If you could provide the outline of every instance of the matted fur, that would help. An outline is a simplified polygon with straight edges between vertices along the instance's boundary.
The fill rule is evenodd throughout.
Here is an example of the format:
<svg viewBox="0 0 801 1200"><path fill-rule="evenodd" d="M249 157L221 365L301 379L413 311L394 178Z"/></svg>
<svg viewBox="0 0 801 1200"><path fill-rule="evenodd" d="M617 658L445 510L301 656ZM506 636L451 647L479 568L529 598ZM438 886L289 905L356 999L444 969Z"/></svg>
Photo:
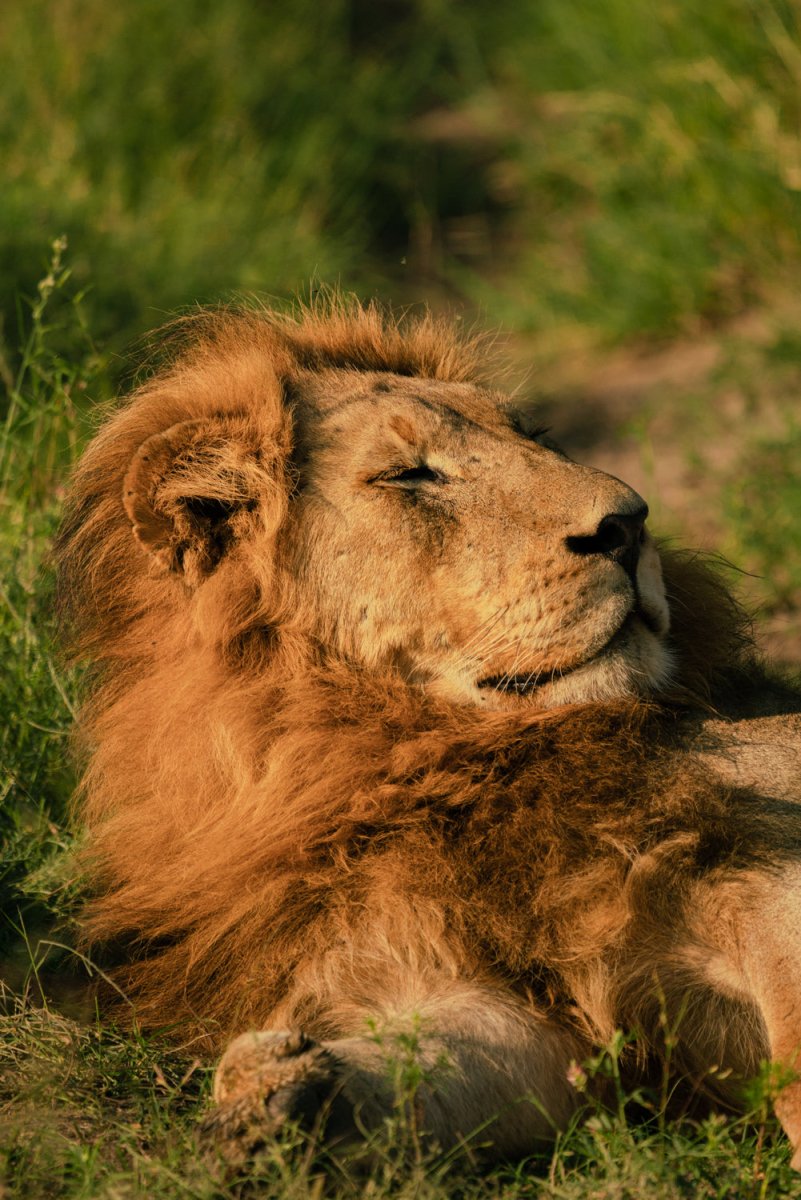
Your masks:
<svg viewBox="0 0 801 1200"><path fill-rule="evenodd" d="M292 378L301 371L370 371L455 382L479 381L484 366L482 345L429 318L398 323L375 308L337 302L285 318L266 311L214 313L180 324L173 358L139 388L93 441L75 477L58 546L62 609L74 652L96 664L91 690L80 724L90 761L78 805L88 832L87 867L95 896L85 917L88 938L126 947L115 977L141 1023L203 1033L215 1047L243 1028L301 1024L317 1038L360 1033L372 999L386 983L433 972L507 989L559 1018L582 1039L605 1037L617 1021L654 1025L654 969L680 897L717 871L747 868L795 841L755 808L752 796L715 782L682 750L686 709L723 704L753 672L741 613L717 577L699 557L662 550L676 668L669 695L536 711L486 712L437 699L388 670L365 671L302 633L289 612L281 533L298 475L293 461ZM177 423L211 418L259 453L226 458L226 440L186 452L196 474L208 452L211 495L223 469L241 505L211 561L183 546L178 579L174 551L123 496L123 482L150 469L150 457L133 467L142 446ZM662 989L683 989L690 975L680 968L662 978ZM160 545L161 571L131 534Z"/></svg>

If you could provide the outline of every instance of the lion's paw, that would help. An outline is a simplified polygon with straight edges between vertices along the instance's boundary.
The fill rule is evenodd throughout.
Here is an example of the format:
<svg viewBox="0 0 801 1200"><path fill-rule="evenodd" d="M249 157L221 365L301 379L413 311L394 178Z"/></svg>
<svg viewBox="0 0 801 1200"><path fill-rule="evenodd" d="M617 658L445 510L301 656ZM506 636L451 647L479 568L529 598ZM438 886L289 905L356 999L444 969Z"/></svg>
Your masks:
<svg viewBox="0 0 801 1200"><path fill-rule="evenodd" d="M217 1069L213 1092L215 1106L203 1121L202 1134L208 1146L234 1167L244 1164L290 1122L308 1131L324 1130L326 1142L338 1142L355 1133L353 1109L341 1092L341 1064L332 1053L299 1031L261 1031L242 1034L228 1046Z"/></svg>

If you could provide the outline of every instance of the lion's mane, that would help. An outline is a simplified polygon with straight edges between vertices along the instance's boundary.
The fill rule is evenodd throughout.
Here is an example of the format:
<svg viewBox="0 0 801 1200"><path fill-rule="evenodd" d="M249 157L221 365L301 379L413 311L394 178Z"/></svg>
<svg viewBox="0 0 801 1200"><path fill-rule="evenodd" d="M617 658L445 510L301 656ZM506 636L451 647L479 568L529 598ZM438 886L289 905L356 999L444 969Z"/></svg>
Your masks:
<svg viewBox="0 0 801 1200"><path fill-rule="evenodd" d="M85 864L93 894L85 919L90 940L126 947L115 981L149 1026L202 1029L215 1044L247 1025L266 1025L278 1010L321 1034L320 1002L346 962L354 996L387 954L411 954L421 942L461 972L490 970L555 1002L592 991L599 961L614 952L656 871L673 881L709 858L754 853L761 837L746 802L714 787L676 759L683 703L716 703L744 669L742 614L714 573L693 555L663 552L679 674L674 695L664 701L595 705L520 716L446 706L392 677L358 671L298 637L282 608L280 533L293 488L291 391L286 382L293 369L368 369L460 381L478 380L483 362L481 344L430 318L398 322L372 307L338 301L286 317L259 311L206 314L178 326L168 358L103 427L77 471L57 549L62 613L74 654L95 664L80 726L88 766L78 805L88 835ZM173 575L156 573L133 538L122 500L123 479L139 446L170 425L209 414L252 428L272 450L252 466L248 487L261 497L258 510L246 513L235 547L193 591ZM248 520L273 530L273 557L249 553ZM659 937L658 897L671 892L650 888L647 928ZM402 928L396 946L370 942L394 927ZM723 819L739 803L738 822Z"/></svg>

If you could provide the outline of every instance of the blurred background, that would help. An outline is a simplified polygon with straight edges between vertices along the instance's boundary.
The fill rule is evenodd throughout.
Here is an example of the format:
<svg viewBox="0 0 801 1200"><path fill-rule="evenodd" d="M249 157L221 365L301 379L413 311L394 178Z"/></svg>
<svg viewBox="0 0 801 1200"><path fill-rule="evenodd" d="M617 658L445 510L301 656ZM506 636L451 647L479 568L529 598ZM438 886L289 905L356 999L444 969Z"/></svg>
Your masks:
<svg viewBox="0 0 801 1200"><path fill-rule="evenodd" d="M114 350L179 306L253 289L284 296L317 278L404 301L456 299L519 331L548 336L555 354L621 339L695 334L746 312L797 267L801 187L799 6L787 0L369 0L184 0L177 6L158 0L29 0L3 5L0 129L4 181L0 203L0 268L8 320L15 291L33 292L50 238L68 235L74 282L89 289L87 308L95 338Z"/></svg>
<svg viewBox="0 0 801 1200"><path fill-rule="evenodd" d="M788 664L801 664L801 299L801 7L796 0L213 0L28 0L0 5L0 271L2 418L0 449L0 762L2 766L0 893L22 913L64 904L65 801L73 782L66 748L76 682L53 650L46 548L55 525L66 473L110 397L133 377L139 337L178 309L255 292L282 300L325 281L400 305L427 304L505 331L508 353L568 451L628 479L648 498L656 531L722 553L747 573L733 577L755 611L762 644Z"/></svg>

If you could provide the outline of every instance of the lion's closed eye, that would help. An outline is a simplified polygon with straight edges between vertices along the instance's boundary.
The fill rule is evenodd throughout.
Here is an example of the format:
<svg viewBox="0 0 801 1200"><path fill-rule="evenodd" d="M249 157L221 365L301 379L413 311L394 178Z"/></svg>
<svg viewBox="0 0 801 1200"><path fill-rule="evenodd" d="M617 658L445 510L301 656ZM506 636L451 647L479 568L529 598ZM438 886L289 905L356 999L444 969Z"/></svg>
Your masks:
<svg viewBox="0 0 801 1200"><path fill-rule="evenodd" d="M370 478L367 482L374 485L410 489L425 484L443 484L448 482L448 477L441 471L424 464L408 467L390 468Z"/></svg>

